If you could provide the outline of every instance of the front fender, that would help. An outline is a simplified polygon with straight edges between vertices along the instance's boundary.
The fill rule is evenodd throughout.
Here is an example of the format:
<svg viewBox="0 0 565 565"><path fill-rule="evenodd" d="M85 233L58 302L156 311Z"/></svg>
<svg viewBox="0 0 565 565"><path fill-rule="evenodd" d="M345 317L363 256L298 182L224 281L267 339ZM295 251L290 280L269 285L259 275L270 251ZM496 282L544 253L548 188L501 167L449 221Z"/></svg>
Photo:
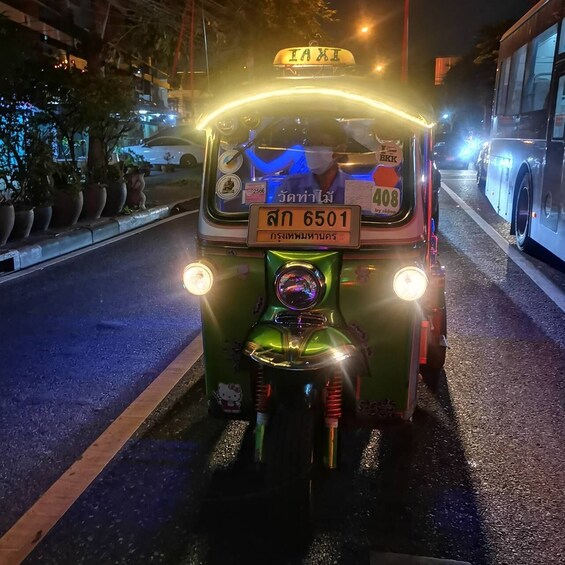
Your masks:
<svg viewBox="0 0 565 565"><path fill-rule="evenodd" d="M286 327L275 323L264 322L256 325L251 331L243 349L243 353L258 363L272 367L290 370L317 370L356 357L362 359L361 351L346 332L336 327L322 327L299 329Z"/></svg>

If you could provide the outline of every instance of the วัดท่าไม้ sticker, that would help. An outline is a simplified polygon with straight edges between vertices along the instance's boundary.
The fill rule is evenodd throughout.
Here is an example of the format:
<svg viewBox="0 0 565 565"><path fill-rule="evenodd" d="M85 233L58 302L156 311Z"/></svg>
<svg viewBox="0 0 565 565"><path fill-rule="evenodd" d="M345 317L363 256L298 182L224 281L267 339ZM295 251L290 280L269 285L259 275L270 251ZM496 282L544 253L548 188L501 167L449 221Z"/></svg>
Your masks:
<svg viewBox="0 0 565 565"><path fill-rule="evenodd" d="M242 187L241 179L235 175L224 175L217 180L216 187L216 192L217 196L223 200L231 200L237 197L241 193Z"/></svg>
<svg viewBox="0 0 565 565"><path fill-rule="evenodd" d="M262 203L266 203L266 182L249 182L245 184L242 199L242 204Z"/></svg>

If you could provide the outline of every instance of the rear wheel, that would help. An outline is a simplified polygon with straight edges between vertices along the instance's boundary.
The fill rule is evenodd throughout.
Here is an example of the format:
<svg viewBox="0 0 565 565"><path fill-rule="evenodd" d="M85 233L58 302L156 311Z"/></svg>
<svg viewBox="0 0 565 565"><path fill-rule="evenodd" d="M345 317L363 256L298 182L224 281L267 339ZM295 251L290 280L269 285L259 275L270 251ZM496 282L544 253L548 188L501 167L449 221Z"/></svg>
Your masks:
<svg viewBox="0 0 565 565"><path fill-rule="evenodd" d="M514 221L516 241L517 246L521 251L528 252L532 252L534 244L530 236L531 227L532 205L532 191L531 178L529 172L523 177L519 186L516 204L514 210Z"/></svg>
<svg viewBox="0 0 565 565"><path fill-rule="evenodd" d="M266 439L265 458L265 475L266 485L273 503L271 506L276 524L281 530L290 535L304 538L310 534L312 511L312 480L314 465L314 440L316 432L316 411L312 408L278 406L268 426L268 435Z"/></svg>
<svg viewBox="0 0 565 565"><path fill-rule="evenodd" d="M184 168L192 168L196 166L197 165L197 161L195 157L190 154L186 154L181 156L180 162L180 166Z"/></svg>

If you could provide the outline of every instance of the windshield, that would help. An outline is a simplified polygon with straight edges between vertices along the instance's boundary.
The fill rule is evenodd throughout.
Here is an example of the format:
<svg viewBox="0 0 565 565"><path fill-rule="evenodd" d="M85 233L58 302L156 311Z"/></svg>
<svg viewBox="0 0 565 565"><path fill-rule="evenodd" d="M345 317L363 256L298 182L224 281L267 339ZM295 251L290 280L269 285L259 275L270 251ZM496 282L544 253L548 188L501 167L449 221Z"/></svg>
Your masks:
<svg viewBox="0 0 565 565"><path fill-rule="evenodd" d="M407 132L376 119L285 116L257 116L252 119L227 120L219 124L213 135L209 154L214 156L209 164L210 207L213 214L238 218L246 217L250 205L255 203L278 204L339 204L360 205L364 220L391 222L404 218L412 207L413 197L413 183L409 181L410 136Z"/></svg>

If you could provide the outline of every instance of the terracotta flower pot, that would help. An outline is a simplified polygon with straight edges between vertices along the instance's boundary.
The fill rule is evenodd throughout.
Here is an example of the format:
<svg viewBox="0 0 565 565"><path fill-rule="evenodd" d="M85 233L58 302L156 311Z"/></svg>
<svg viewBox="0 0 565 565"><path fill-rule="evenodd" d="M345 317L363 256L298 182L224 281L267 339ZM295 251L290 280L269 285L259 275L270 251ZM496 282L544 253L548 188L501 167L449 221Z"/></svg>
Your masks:
<svg viewBox="0 0 565 565"><path fill-rule="evenodd" d="M32 227L32 232L41 232L47 230L50 224L52 216L53 210L51 204L46 206L42 206L34 208L34 219Z"/></svg>
<svg viewBox="0 0 565 565"><path fill-rule="evenodd" d="M0 246L6 243L12 231L14 224L15 218L15 214L13 205L9 204L10 205L0 205Z"/></svg>
<svg viewBox="0 0 565 565"><path fill-rule="evenodd" d="M17 209L15 212L15 220L14 225L11 236L12 239L20 239L27 238L31 231L34 219L34 211L33 207L23 209Z"/></svg>
<svg viewBox="0 0 565 565"><path fill-rule="evenodd" d="M106 204L107 194L106 185L94 183L87 186L85 190L85 196L83 214L86 219L99 219Z"/></svg>
<svg viewBox="0 0 565 565"><path fill-rule="evenodd" d="M53 213L51 223L52 226L60 227L71 226L76 224L81 213L83 206L84 199L82 191L74 193L63 190L56 190L54 194Z"/></svg>
<svg viewBox="0 0 565 565"><path fill-rule="evenodd" d="M105 206L102 213L103 216L117 216L125 204L127 196L127 188L125 180L119 181L112 181L107 184L107 198Z"/></svg>

